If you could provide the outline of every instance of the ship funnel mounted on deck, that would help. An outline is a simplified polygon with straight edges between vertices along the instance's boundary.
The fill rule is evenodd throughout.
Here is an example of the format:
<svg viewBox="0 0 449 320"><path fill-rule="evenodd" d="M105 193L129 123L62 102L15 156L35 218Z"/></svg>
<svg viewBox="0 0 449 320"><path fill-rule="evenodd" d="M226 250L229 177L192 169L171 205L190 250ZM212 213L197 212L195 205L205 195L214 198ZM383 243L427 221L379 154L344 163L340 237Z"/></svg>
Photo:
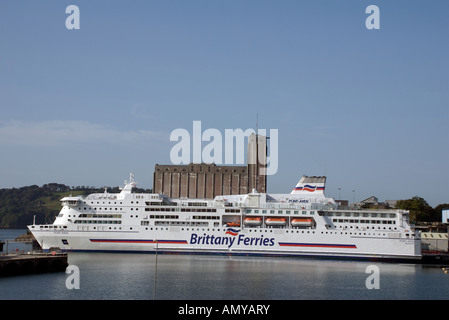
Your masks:
<svg viewBox="0 0 449 320"><path fill-rule="evenodd" d="M324 194L326 180L326 176L313 176L311 177L307 176L303 176L295 187L292 191L291 194L312 194L310 193L319 194Z"/></svg>

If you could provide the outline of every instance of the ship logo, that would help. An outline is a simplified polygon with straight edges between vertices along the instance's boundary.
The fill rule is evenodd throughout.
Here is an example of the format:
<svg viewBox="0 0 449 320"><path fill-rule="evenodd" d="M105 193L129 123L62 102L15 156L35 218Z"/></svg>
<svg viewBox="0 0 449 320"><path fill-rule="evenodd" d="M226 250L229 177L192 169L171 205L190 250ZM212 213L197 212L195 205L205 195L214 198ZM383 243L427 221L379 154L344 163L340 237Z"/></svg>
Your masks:
<svg viewBox="0 0 449 320"><path fill-rule="evenodd" d="M231 228L229 228L227 229L225 234L228 234L233 236L237 236L240 231L240 230L235 229Z"/></svg>
<svg viewBox="0 0 449 320"><path fill-rule="evenodd" d="M320 187L315 185L316 186L310 185L305 185L302 187L295 187L294 190L297 191L304 191L313 192L317 190L324 190L324 187Z"/></svg>

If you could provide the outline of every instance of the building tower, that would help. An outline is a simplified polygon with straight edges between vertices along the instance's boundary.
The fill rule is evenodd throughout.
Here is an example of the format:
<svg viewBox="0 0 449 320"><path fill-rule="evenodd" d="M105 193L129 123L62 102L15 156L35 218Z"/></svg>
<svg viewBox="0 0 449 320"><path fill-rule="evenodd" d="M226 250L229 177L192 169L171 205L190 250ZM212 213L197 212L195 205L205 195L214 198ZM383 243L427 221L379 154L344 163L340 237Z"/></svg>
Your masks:
<svg viewBox="0 0 449 320"><path fill-rule="evenodd" d="M267 178L266 172L267 164L267 137L255 134L251 134L248 138L247 159L248 172L249 192L250 192L254 189L259 192L266 192Z"/></svg>

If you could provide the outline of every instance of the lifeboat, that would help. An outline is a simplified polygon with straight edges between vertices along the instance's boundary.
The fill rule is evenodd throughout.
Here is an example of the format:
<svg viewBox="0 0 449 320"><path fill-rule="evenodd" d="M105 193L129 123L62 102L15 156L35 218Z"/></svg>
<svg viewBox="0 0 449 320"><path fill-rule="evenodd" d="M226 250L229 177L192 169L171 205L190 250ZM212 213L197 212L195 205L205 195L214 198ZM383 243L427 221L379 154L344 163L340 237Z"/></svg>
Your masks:
<svg viewBox="0 0 449 320"><path fill-rule="evenodd" d="M285 226L286 224L286 219L284 218L267 218L265 221L266 225L271 226Z"/></svg>
<svg viewBox="0 0 449 320"><path fill-rule="evenodd" d="M291 224L294 227L310 227L313 225L314 221L312 218L294 218L296 219L292 219Z"/></svg>
<svg viewBox="0 0 449 320"><path fill-rule="evenodd" d="M233 222L227 223L227 226L230 227L240 227L240 221L236 221L238 222Z"/></svg>
<svg viewBox="0 0 449 320"><path fill-rule="evenodd" d="M249 217L244 219L244 224L247 226L261 226L262 224L262 220L261 218L253 217Z"/></svg>

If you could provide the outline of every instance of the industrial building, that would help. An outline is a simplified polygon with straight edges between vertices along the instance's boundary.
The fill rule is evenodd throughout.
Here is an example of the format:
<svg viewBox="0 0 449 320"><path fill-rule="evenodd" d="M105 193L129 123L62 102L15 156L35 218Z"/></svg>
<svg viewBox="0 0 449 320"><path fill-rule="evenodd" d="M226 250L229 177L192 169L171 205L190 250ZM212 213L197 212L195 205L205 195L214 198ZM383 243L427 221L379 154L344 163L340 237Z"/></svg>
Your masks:
<svg viewBox="0 0 449 320"><path fill-rule="evenodd" d="M182 198L180 197L211 199L218 195L226 195L245 194L250 192L254 189L262 193L266 193L267 181L267 177L265 173L267 160L267 145L266 141L267 137L253 134L248 137L247 156L247 165L241 166L206 164L170 165L162 165L156 164L153 179L153 192L158 193L162 193L171 198Z"/></svg>

